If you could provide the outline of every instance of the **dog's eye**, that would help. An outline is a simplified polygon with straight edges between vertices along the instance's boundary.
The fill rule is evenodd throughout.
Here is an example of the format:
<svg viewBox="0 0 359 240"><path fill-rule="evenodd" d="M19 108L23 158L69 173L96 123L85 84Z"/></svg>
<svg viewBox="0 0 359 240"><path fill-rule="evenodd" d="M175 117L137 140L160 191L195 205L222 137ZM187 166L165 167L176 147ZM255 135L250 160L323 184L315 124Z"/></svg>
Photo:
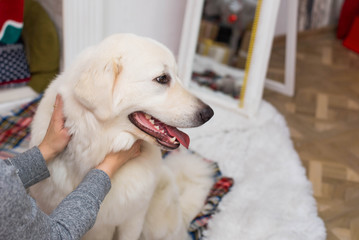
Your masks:
<svg viewBox="0 0 359 240"><path fill-rule="evenodd" d="M156 81L161 84L167 84L170 80L170 76L169 76L166 74L159 76L154 79Z"/></svg>

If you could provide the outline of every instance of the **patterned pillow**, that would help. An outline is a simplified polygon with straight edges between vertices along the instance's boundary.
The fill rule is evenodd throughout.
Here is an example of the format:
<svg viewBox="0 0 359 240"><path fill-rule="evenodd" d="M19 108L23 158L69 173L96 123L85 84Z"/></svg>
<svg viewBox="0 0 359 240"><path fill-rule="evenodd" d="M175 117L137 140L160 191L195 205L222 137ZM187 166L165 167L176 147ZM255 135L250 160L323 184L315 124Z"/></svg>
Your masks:
<svg viewBox="0 0 359 240"><path fill-rule="evenodd" d="M30 80L30 74L28 65L23 45L21 44L13 44L7 45L0 46L0 88L5 88L16 87L24 85Z"/></svg>

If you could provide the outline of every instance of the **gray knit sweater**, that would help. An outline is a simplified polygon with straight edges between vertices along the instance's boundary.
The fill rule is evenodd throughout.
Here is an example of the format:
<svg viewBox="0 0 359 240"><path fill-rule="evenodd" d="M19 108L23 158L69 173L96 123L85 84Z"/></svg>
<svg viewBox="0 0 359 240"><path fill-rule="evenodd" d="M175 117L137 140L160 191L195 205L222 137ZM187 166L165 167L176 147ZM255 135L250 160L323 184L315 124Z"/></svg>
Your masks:
<svg viewBox="0 0 359 240"><path fill-rule="evenodd" d="M49 172L39 149L35 147L26 152L18 155L11 159L4 160L0 160L0 239L8 240L31 239L41 240L42 239L79 239L94 225L101 203L111 187L110 179L106 173L97 169L91 170L77 188L65 198L51 214L47 215L38 208L34 199L29 196L25 189L49 176Z"/></svg>

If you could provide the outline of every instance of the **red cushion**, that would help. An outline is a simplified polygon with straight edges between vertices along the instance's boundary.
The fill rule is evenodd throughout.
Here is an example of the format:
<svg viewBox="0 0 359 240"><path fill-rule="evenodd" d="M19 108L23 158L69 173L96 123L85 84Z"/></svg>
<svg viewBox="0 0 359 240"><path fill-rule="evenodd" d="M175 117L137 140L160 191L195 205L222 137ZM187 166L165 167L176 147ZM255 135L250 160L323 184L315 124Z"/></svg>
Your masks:
<svg viewBox="0 0 359 240"><path fill-rule="evenodd" d="M337 37L340 39L344 39L348 34L350 30L354 20L356 16L359 16L359 0L345 0L342 7L338 24L337 33Z"/></svg>
<svg viewBox="0 0 359 240"><path fill-rule="evenodd" d="M0 26L1 26L9 19L17 22L21 22L23 21L23 17L24 1L22 0L1 0L0 3Z"/></svg>
<svg viewBox="0 0 359 240"><path fill-rule="evenodd" d="M12 44L17 42L20 37L23 24L23 18L24 0L0 0L0 41L5 44Z"/></svg>
<svg viewBox="0 0 359 240"><path fill-rule="evenodd" d="M343 42L343 45L348 48L358 53L359 53L359 16L355 18L349 33Z"/></svg>

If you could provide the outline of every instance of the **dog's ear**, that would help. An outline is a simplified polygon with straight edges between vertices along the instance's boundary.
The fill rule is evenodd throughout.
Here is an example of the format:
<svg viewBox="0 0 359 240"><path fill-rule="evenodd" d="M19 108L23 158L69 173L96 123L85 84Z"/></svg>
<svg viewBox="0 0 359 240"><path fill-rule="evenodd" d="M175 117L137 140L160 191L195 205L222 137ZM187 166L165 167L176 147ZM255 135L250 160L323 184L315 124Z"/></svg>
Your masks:
<svg viewBox="0 0 359 240"><path fill-rule="evenodd" d="M96 63L85 66L84 69L85 69L81 74L74 88L75 97L87 108L94 113L97 118L101 120L105 120L110 118L113 111L113 106L112 102L113 94L113 90L116 84L117 79L121 71L120 59L115 58L108 62L103 65L98 63L102 61L96 61Z"/></svg>

